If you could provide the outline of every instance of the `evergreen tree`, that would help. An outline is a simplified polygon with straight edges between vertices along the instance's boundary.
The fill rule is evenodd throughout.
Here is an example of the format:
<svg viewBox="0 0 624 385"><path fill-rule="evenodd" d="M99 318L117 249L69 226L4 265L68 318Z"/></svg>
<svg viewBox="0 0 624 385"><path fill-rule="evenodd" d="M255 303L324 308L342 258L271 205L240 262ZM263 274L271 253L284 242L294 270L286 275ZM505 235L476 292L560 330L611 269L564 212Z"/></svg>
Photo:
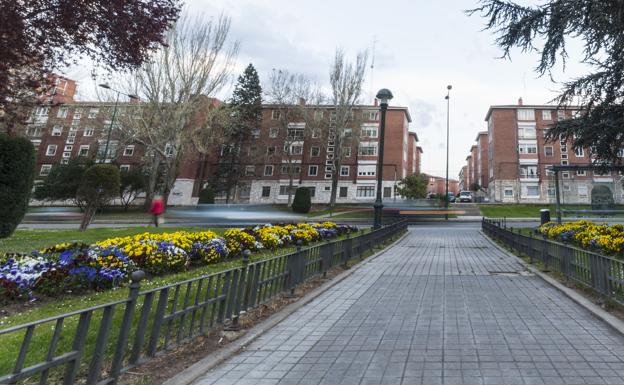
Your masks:
<svg viewBox="0 0 624 385"><path fill-rule="evenodd" d="M486 28L495 32L497 36L496 43L502 50L505 57L509 58L512 49L517 47L524 51L536 51L540 56L536 70L539 75L549 74L558 61L564 64L569 58L566 44L573 40L582 41L583 53L579 60L591 69L588 73L564 83L558 98L559 108L564 109L576 103L581 109L575 118L557 121L548 132L548 140L554 140L560 137L573 140L574 148L589 148L599 163L621 164L621 151L624 146L624 58L622 48L624 44L624 1L569 0L548 0L535 5L525 5L518 2L497 0L480 0L480 6L467 12L480 14L487 20Z"/></svg>
<svg viewBox="0 0 624 385"><path fill-rule="evenodd" d="M249 141L254 130L259 128L262 115L262 91L258 75L253 65L249 64L243 74L239 76L230 104L233 111L233 128L229 138L224 145L215 174L213 182L216 191L226 191L226 202L229 202L231 193L236 186L245 169L245 165L241 164L241 153L243 145Z"/></svg>
<svg viewBox="0 0 624 385"><path fill-rule="evenodd" d="M397 185L397 193L403 197L409 199L421 199L426 197L427 193L427 188L428 182L427 177L423 174L412 174L399 181Z"/></svg>

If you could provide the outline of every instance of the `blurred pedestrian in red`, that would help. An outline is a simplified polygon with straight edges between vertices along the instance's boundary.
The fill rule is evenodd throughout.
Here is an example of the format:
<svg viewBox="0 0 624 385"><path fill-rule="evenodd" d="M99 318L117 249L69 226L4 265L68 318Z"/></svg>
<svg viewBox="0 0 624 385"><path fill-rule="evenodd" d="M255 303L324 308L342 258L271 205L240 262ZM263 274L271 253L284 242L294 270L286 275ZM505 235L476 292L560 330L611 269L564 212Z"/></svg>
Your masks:
<svg viewBox="0 0 624 385"><path fill-rule="evenodd" d="M154 216L154 223L156 227L158 227L161 220L161 216L164 212L165 210L165 206L163 198L161 195L155 195L152 200L151 205L149 212Z"/></svg>

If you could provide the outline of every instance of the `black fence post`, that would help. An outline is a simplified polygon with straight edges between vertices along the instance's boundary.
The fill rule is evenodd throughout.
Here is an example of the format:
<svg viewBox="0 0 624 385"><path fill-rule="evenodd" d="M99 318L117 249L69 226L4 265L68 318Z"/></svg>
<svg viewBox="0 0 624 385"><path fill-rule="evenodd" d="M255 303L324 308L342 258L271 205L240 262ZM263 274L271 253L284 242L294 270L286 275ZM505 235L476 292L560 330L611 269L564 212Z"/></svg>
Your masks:
<svg viewBox="0 0 624 385"><path fill-rule="evenodd" d="M303 259L302 250L302 241L297 239L297 247L296 252L288 255L287 262L288 277L287 282L288 286L287 288L288 292L284 297L289 298L296 297L295 293L295 289L301 280L300 273L301 260Z"/></svg>
<svg viewBox="0 0 624 385"><path fill-rule="evenodd" d="M131 274L131 283L129 286L129 300L126 304L119 335L111 368L110 376L115 384L120 374L123 364L123 360L130 331L132 324L133 316L140 288L140 281L145 277L145 273L141 270L137 270Z"/></svg>
<svg viewBox="0 0 624 385"><path fill-rule="evenodd" d="M241 313L241 307L243 300L245 303L248 296L247 291L249 286L247 283L247 273L251 251L246 248L243 252L242 267L239 279L237 283L236 295L234 299L235 302L232 317L232 321L230 325L223 330L230 331L237 331L241 329L239 322L239 318Z"/></svg>

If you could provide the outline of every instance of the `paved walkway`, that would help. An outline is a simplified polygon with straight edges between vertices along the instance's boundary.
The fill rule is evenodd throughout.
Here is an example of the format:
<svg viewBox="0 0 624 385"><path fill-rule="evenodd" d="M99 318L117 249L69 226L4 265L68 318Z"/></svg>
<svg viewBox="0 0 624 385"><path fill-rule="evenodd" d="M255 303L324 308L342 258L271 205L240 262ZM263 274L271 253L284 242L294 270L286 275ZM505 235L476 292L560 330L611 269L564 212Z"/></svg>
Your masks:
<svg viewBox="0 0 624 385"><path fill-rule="evenodd" d="M497 250L478 233L478 227L461 226L411 228L408 236L382 256L366 263L352 275L288 318L249 346L247 350L230 359L198 380L197 384L302 384L422 384L426 385L449 384L624 384L624 338L542 280L525 272L517 260Z"/></svg>

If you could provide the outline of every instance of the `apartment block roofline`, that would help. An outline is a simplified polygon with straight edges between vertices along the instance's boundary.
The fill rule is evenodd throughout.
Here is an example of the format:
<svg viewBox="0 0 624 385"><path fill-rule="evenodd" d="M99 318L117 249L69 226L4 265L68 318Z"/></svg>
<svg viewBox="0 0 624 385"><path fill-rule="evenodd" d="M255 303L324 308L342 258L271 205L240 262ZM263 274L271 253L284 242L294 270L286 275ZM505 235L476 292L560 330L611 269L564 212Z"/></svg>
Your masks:
<svg viewBox="0 0 624 385"><path fill-rule="evenodd" d="M423 153L423 151L422 147L418 146L416 147L417 151L420 151L418 152Z"/></svg>
<svg viewBox="0 0 624 385"><path fill-rule="evenodd" d="M412 131L408 131L408 134L415 137L416 142L419 142L419 139L416 132Z"/></svg>
<svg viewBox="0 0 624 385"><path fill-rule="evenodd" d="M488 131L482 131L478 133L476 137L475 141L478 141L480 136L484 135L488 135Z"/></svg>
<svg viewBox="0 0 624 385"><path fill-rule="evenodd" d="M408 107L398 106L389 106L387 110L394 110L398 111L401 110L405 111L408 120L411 124L412 120L411 115ZM310 108L329 109L334 108L334 104L305 104L305 107ZM358 104L353 106L353 108L358 109L364 109L379 110L381 107L374 105ZM267 104L262 104L262 108L267 108L284 107L284 105L272 103L265 103Z"/></svg>
<svg viewBox="0 0 624 385"><path fill-rule="evenodd" d="M489 108L484 120L488 121L493 110L496 109L542 109L557 110L562 109L559 105L549 105L545 104L539 105L522 105L516 104L514 105L491 105ZM576 104L572 106L564 106L563 109L567 110L574 110L582 108Z"/></svg>

